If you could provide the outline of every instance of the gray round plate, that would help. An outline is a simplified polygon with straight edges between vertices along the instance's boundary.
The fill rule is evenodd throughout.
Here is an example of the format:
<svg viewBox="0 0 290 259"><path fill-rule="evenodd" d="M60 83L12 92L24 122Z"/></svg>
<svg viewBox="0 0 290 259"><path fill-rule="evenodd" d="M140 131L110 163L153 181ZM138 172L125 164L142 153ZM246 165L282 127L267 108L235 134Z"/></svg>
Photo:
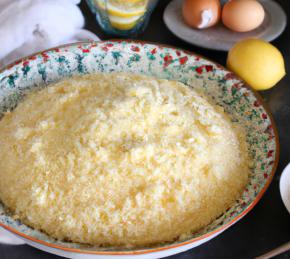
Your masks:
<svg viewBox="0 0 290 259"><path fill-rule="evenodd" d="M165 23L171 32L183 40L187 42L204 48L227 51L231 48L234 43L246 38L260 38L267 41L271 41L278 37L285 29L287 22L287 17L284 11L279 4L271 0L264 0L260 1L265 10L265 18L262 24L256 29L249 32L239 33L241 32L234 32L226 28L221 22L215 26L207 29L199 30L189 27L183 20L181 9L183 0L173 0L168 5L165 10L163 17Z"/></svg>

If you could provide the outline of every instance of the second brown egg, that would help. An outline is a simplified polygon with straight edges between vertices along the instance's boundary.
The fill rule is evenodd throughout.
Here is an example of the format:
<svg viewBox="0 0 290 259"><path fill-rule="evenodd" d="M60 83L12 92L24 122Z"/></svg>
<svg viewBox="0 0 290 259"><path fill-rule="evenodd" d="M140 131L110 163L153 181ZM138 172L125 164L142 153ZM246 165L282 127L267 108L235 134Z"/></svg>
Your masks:
<svg viewBox="0 0 290 259"><path fill-rule="evenodd" d="M233 0L227 2L224 6L222 12L222 20L224 25L230 29L234 31L241 32L246 32L255 29L262 24L263 20L264 20L265 12L262 5L258 1L254 0Z"/></svg>

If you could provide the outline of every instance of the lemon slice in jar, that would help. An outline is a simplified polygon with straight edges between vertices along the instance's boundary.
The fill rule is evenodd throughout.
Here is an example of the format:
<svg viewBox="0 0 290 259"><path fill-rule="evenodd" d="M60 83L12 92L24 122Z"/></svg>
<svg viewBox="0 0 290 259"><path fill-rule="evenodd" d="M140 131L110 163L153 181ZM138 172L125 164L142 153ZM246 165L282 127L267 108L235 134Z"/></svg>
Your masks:
<svg viewBox="0 0 290 259"><path fill-rule="evenodd" d="M140 18L140 14L139 16L128 17L128 18L113 16L109 16L109 19L112 27L113 27L120 30L127 30L131 29L136 25L139 18Z"/></svg>
<svg viewBox="0 0 290 259"><path fill-rule="evenodd" d="M116 3L112 1L108 1L105 4L105 0L96 0L98 5L101 9L105 10L107 9L108 14L112 16L115 16L127 18L135 16L141 16L146 12L147 2L148 1L140 0L134 0L124 1L124 4L120 1L115 1Z"/></svg>

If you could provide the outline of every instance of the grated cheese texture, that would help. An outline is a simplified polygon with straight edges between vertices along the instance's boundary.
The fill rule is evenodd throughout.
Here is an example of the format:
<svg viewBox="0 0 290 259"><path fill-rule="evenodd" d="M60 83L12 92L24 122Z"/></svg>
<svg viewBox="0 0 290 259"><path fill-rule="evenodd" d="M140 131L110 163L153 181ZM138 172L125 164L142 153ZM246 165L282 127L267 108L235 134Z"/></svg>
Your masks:
<svg viewBox="0 0 290 259"><path fill-rule="evenodd" d="M7 112L0 122L0 198L6 206L26 224L41 230L58 239L97 245L114 246L144 246L186 237L205 226L225 211L240 195L247 182L249 171L249 165L244 132L239 125L234 125L221 107L213 105L200 93L181 83L137 75L121 73L104 74L100 73L70 78L30 94L11 112Z"/></svg>

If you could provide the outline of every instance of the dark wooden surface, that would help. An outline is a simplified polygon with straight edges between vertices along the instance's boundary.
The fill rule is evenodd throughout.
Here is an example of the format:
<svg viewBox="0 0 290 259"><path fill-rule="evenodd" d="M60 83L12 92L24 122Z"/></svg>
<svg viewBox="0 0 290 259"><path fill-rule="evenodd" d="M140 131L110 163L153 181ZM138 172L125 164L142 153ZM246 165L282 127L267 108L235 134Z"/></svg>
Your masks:
<svg viewBox="0 0 290 259"><path fill-rule="evenodd" d="M277 86L270 90L261 93L268 104L274 116L278 128L281 145L281 154L278 169L272 183L262 199L249 214L221 235L210 241L196 248L178 255L170 257L170 259L185 259L194 258L198 259L209 258L253 258L268 251L290 240L290 216L283 205L279 193L279 181L281 172L288 162L290 162L290 79L287 75ZM226 60L226 52L222 52L203 49L195 46L190 45L176 38L166 27L162 19L164 9L168 2L167 0L160 0L158 5L153 14L147 29L144 34L138 37L138 39L155 42L168 44L198 53L224 65ZM56 256L40 251L26 245L20 246L14 246L0 245L0 259L36 259L40 258L51 259L61 258ZM290 29L288 25L285 31L273 44L281 50L285 59L287 72L290 73ZM83 0L81 4L81 8L86 18L86 28L94 32L102 39L110 39L110 37L102 33L96 24L95 19ZM290 17L290 1L286 0L278 0L282 6ZM290 258L290 252L276 257L281 259Z"/></svg>

